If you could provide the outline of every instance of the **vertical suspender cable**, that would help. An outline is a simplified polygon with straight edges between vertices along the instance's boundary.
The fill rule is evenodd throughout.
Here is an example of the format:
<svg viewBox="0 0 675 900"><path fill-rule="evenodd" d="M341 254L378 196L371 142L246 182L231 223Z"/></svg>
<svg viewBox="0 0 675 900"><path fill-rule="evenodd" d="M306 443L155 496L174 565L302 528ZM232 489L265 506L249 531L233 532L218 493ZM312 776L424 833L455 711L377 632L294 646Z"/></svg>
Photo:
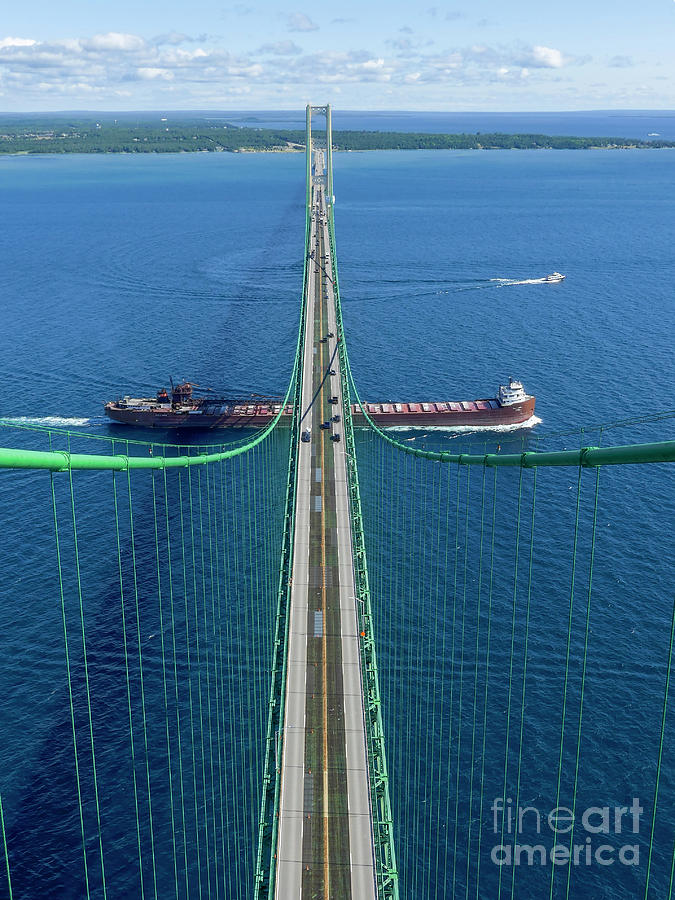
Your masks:
<svg viewBox="0 0 675 900"><path fill-rule="evenodd" d="M475 751L478 703L478 683L480 648L480 637L481 633L480 622L483 578L484 526L485 518L485 499L487 468L483 465L481 489L480 524L478 567L478 579L476 609L476 632L474 670L473 713L469 794L467 845L465 897L468 900L470 876L471 844L473 805L473 794L475 759ZM483 824L479 820L479 827ZM481 780L481 793L482 791L482 778Z"/></svg>
<svg viewBox="0 0 675 900"><path fill-rule="evenodd" d="M514 652L515 644L518 580L522 499L523 467L519 471L518 496L514 569L512 608L512 621L509 666L508 689L504 762L502 818L500 844L504 845L504 827L506 819L506 804L508 789L508 774L512 697ZM499 866L498 897L501 897L503 866Z"/></svg>
<svg viewBox="0 0 675 900"><path fill-rule="evenodd" d="M212 878L211 871L212 858L211 843L212 838L215 847L215 833L209 834L215 827L214 791L213 738L212 732L210 660L207 617L208 599L206 554L204 527L204 519L202 479L202 466L197 469L197 483L200 559L201 573L201 595L203 627L203 639L202 644L205 674L206 708L208 739L209 771L211 790L211 801L213 820L212 824L209 815L209 802L207 780L205 776L204 785L204 810L206 830L207 866L209 885L209 897L211 893ZM204 725L202 721L202 730Z"/></svg>
<svg viewBox="0 0 675 900"><path fill-rule="evenodd" d="M220 856L220 865L218 859L223 837L218 841L218 828L216 822L216 815L220 822L221 833L223 826L223 790L221 720L222 688L220 676L217 636L217 624L222 600L221 593L218 517L217 513L216 466L206 466L207 494L207 507L209 511L209 545L212 586L211 625L210 638L212 649L215 704L216 759L217 768L218 802L213 798L214 828L214 853L216 873L216 896L220 897L221 885L226 894L224 882L225 864L224 851ZM213 482L213 499L211 499L211 482Z"/></svg>
<svg viewBox="0 0 675 900"><path fill-rule="evenodd" d="M535 518L537 474L536 467L533 472L529 556L525 622L523 644L523 669L522 682L519 739L515 802L516 826L516 836L520 827L518 821L520 806L521 773L523 744L527 675L527 662L529 635L534 553ZM514 896L516 865L512 864L511 891L511 896Z"/></svg>
<svg viewBox="0 0 675 900"><path fill-rule="evenodd" d="M193 604L198 691L199 695L199 733L201 752L201 802L203 806L203 820L206 860L207 896L211 898L211 876L210 843L207 799L206 794L207 787L206 770L206 754L204 740L204 727L202 663L199 635L199 607L197 577L197 562L192 475L192 470L188 467L188 489L191 539L190 543L192 560Z"/></svg>
<svg viewBox="0 0 675 900"><path fill-rule="evenodd" d="M469 526L470 514L470 486L471 468L467 466L466 475L465 516L464 527L464 546L462 600L461 635L458 712L457 747L457 763L455 787L455 811L453 852L452 898L456 896L457 850L459 806L462 735L464 665L465 657L465 643L468 573Z"/></svg>
<svg viewBox="0 0 675 900"><path fill-rule="evenodd" d="M649 891L655 833L656 820L661 774L664 743L672 665L673 652L675 641L675 600L672 609L668 651L666 663L666 671L662 711L656 774L649 845L644 898L648 897ZM671 885L672 887L673 874L671 869Z"/></svg>
<svg viewBox="0 0 675 900"><path fill-rule="evenodd" d="M113 494L118 564L118 573L120 589L121 621L125 667L125 674L129 728L129 736L136 825L141 900L145 897L144 885L142 848L135 752L129 664L127 633L121 547L116 479L117 472L112 471L112 488Z"/></svg>
<svg viewBox="0 0 675 900"><path fill-rule="evenodd" d="M455 675L456 629L457 597L457 583L459 539L460 487L460 479L461 467L457 464L456 471L455 533L454 548L453 595L452 630L452 643L450 673L450 702L449 721L448 756L446 779L446 808L445 813L446 829L445 852L446 866L449 853L449 838L450 830L447 826L450 818L450 787L452 770L453 748L454 687ZM456 831L457 824L455 819L454 826ZM447 879L447 874L444 878L444 884Z"/></svg>
<svg viewBox="0 0 675 900"><path fill-rule="evenodd" d="M93 723L92 715L90 685L87 653L83 595L81 581L81 576L77 530L72 469L69 469L69 481L75 557L75 563L83 652L83 660L88 717L90 744L92 759L92 768L98 835L99 853L101 869L103 900L106 900L107 892L104 859L97 771L96 764Z"/></svg>
<svg viewBox="0 0 675 900"><path fill-rule="evenodd" d="M138 649L139 682L141 698L145 762L147 791L148 797L148 811L150 834L153 881L153 893L156 900L158 899L154 828L152 806L152 800L147 723L147 714L145 698L141 626L136 551L130 471L127 468L127 485L131 547L131 553L135 606L136 630Z"/></svg>
<svg viewBox="0 0 675 900"><path fill-rule="evenodd" d="M175 602L173 568L173 552L170 527L168 490L166 469L163 469L163 484L166 542L168 565L169 598L171 618L171 632L175 711L180 793L181 824L186 897L190 896L187 848L187 830L185 806L185 790L183 764L182 732L177 661L177 653L175 615Z"/></svg>
<svg viewBox="0 0 675 900"><path fill-rule="evenodd" d="M2 831L2 835L6 868L7 879L9 898L9 900L13 900L12 883L11 879L10 864L4 816L2 801L2 797L0 794L0 827Z"/></svg>
<svg viewBox="0 0 675 900"><path fill-rule="evenodd" d="M180 520L182 576L184 599L185 637L188 692L190 728L192 768L192 783L195 819L195 840L198 888L198 896L201 900L202 894L202 875L199 816L198 811L197 763L195 747L195 717L193 699L193 681L191 647L188 572L185 536L184 503L182 473L179 469L178 476L178 481Z"/></svg>
<svg viewBox="0 0 675 900"><path fill-rule="evenodd" d="M572 565L569 606L563 694L560 743L558 764L555 809L559 808L562 773L568 691L569 671L574 605L575 582L579 528L579 520L582 485L582 467L578 466L577 488L573 542ZM549 899L553 900L553 896L556 866L552 864L549 891ZM553 839L555 843L555 832Z"/></svg>
<svg viewBox="0 0 675 900"><path fill-rule="evenodd" d="M75 719L71 667L63 579L63 571L58 523L56 497L54 481L54 473L50 471L50 481L57 560L57 565L64 645L71 725L72 732L79 815L81 832L86 896L90 899L90 890L82 797L77 735Z"/></svg>
<svg viewBox="0 0 675 900"><path fill-rule="evenodd" d="M202 555L203 599L204 641L205 655L209 749L212 827L213 835L213 861L216 899L220 896L218 873L217 832L215 792L215 775L213 753L214 730L213 726L210 651L212 644L208 620L208 604L207 599L209 592L206 588L207 582L210 588L211 608L213 614L214 604L213 538L210 510L209 463L198 469L199 503L200 528ZM204 507L203 496L206 491L206 512L208 528L208 580L205 556L206 551L204 539ZM204 470L202 478L202 467Z"/></svg>
<svg viewBox="0 0 675 900"><path fill-rule="evenodd" d="M165 734L166 740L169 796L173 863L176 900L179 898L179 888L177 858L173 784L173 774L169 720L168 693L167 682L164 625L161 572L161 554L159 544L159 525L158 520L155 473L153 469L151 475L154 531L158 605L159 621L160 643L162 662L162 670L163 692L165 719Z"/></svg>
<svg viewBox="0 0 675 900"><path fill-rule="evenodd" d="M497 478L498 470L495 466L493 480L492 515L490 546L490 553L488 599L488 614L486 630L486 649L482 739L481 760L481 772L480 779L481 789L478 822L482 825L484 796L485 760L487 744L487 727L489 688L490 660L493 599L494 568L496 522L497 492ZM482 826L478 833L478 841L476 871L476 900L480 900L480 873L481 859Z"/></svg>
<svg viewBox="0 0 675 900"><path fill-rule="evenodd" d="M571 810L571 819L574 824L576 813L576 809L582 727L587 666L588 647L590 630L590 620L593 574L596 544L599 490L600 468L596 468L596 472L590 555L585 624L583 655L580 694L580 703L577 734L574 781ZM566 885L566 898L569 898L572 865L568 865ZM571 860L574 836L574 826L570 832L569 857Z"/></svg>

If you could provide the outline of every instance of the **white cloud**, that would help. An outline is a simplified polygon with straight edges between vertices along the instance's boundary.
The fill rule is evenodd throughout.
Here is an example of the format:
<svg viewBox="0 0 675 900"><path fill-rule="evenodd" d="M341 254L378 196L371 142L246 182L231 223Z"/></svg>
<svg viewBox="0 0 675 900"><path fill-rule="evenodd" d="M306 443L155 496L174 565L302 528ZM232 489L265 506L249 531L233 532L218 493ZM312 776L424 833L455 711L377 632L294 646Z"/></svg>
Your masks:
<svg viewBox="0 0 675 900"><path fill-rule="evenodd" d="M7 37L0 40L0 50L11 47L28 47L37 44L36 40L11 37Z"/></svg>
<svg viewBox="0 0 675 900"><path fill-rule="evenodd" d="M86 40L82 41L83 48L87 50L103 50L127 52L141 50L145 45L145 41L140 37L135 35L115 32L111 32L104 34L97 34Z"/></svg>
<svg viewBox="0 0 675 900"><path fill-rule="evenodd" d="M550 68L562 68L565 64L565 59L560 50L543 46L533 46L532 53L533 62L529 63L532 65Z"/></svg>
<svg viewBox="0 0 675 900"><path fill-rule="evenodd" d="M449 86L466 97L468 89L491 85L542 84L567 65L580 65L584 60L550 47L520 44L504 45L480 44L439 49L410 35L411 29L404 25L388 44L388 54L376 47L341 52L320 46L310 54L289 38L263 44L254 50L230 51L212 36L202 35L195 38L174 31L151 38L117 32L43 43L29 38L0 38L0 83L13 108L31 108L31 99L48 90L81 99L84 107L88 96L96 94L113 109L116 98L130 96L128 107L140 108L163 105L162 98L175 98L174 106L190 107L223 106L229 98L250 96L256 103L272 105L284 94L300 104L310 97L316 84L330 85L330 90L354 97L355 85L387 85L398 97L416 100L410 107L443 99ZM314 31L319 27L301 12L285 18L299 31ZM379 95L363 93L368 98L377 105ZM37 98L32 108L40 108Z"/></svg>
<svg viewBox="0 0 675 900"><path fill-rule="evenodd" d="M296 45L292 40L284 40L276 42L265 44L260 47L258 52L265 54L269 54L283 56L287 56L296 55L302 53L301 48Z"/></svg>
<svg viewBox="0 0 675 900"><path fill-rule="evenodd" d="M297 12L289 15L287 18L288 30L296 32L310 32L318 30L319 26L315 23L304 13Z"/></svg>
<svg viewBox="0 0 675 900"><path fill-rule="evenodd" d="M262 65L258 64L253 64L249 65L232 65L227 67L227 73L232 76L240 78L245 77L258 78L263 74L264 70Z"/></svg>
<svg viewBox="0 0 675 900"><path fill-rule="evenodd" d="M174 80L174 73L167 69L156 67L140 67L136 70L138 75L141 80L152 80L156 79L169 80Z"/></svg>

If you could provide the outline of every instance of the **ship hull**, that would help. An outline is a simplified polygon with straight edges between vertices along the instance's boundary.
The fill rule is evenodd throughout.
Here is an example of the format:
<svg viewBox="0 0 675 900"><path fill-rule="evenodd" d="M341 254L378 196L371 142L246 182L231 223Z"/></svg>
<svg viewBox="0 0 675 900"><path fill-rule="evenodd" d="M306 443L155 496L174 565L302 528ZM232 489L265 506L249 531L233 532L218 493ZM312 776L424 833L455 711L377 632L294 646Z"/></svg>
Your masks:
<svg viewBox="0 0 675 900"><path fill-rule="evenodd" d="M106 414L116 423L144 428L169 429L263 429L274 420L275 414L258 408L251 412L212 414L199 411L191 412L178 412L150 409L121 408L108 403L105 407ZM282 424L289 424L291 418L290 410L282 414Z"/></svg>
<svg viewBox="0 0 675 900"><path fill-rule="evenodd" d="M530 397L523 402L501 406L498 401L492 399L435 403L363 404L369 417L380 427L491 427L522 424L534 416L535 398ZM354 425L366 425L364 414L357 405L353 409Z"/></svg>
<svg viewBox="0 0 675 900"><path fill-rule="evenodd" d="M369 417L380 427L481 427L523 424L534 415L535 397L530 397L522 402L503 406L495 399L427 403L398 403L364 404ZM158 408L141 409L109 403L105 405L105 412L116 423L151 429L262 429L272 422L278 410L253 406L235 408L227 412L214 414L199 410L184 412ZM354 425L365 426L366 421L360 407L355 405L352 409ZM287 407L281 416L280 425L291 425L293 408Z"/></svg>

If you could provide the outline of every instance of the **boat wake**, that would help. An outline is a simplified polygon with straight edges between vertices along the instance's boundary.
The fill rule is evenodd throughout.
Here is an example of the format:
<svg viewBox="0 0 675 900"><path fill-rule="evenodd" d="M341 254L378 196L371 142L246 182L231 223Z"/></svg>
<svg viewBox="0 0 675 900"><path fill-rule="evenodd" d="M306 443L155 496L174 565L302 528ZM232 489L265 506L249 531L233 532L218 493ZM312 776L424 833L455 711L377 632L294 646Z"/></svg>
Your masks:
<svg viewBox="0 0 675 900"><path fill-rule="evenodd" d="M543 421L536 415L521 423L494 425L460 426L435 426L431 425L417 426L386 426L385 431L408 431L431 432L435 433L442 432L457 434L466 433L478 433L482 432L495 433L508 433L531 428L541 423Z"/></svg>
<svg viewBox="0 0 675 900"><path fill-rule="evenodd" d="M0 417L0 425L32 426L50 427L54 428L83 427L101 426L107 424L109 420L105 417L73 417L51 416L40 417L23 416L19 417Z"/></svg>
<svg viewBox="0 0 675 900"><path fill-rule="evenodd" d="M517 280L513 279L497 278L490 279L491 283L496 283L502 286L527 285L530 284L552 284L561 283L557 280L552 280L548 277L541 277L543 278Z"/></svg>

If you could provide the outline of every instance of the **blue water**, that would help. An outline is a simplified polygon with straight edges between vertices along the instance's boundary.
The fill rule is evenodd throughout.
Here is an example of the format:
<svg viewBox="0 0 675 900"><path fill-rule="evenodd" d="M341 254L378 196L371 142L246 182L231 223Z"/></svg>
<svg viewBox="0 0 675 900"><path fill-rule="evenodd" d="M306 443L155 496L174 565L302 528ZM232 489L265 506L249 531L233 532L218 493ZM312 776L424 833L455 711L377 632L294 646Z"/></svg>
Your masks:
<svg viewBox="0 0 675 900"><path fill-rule="evenodd" d="M656 135L665 140L675 139L675 112L671 110L621 110L601 111L502 113L494 112L349 111L333 109L333 129L338 130L370 130L439 133L492 133L541 133L553 135L603 136L633 137L645 140ZM305 121L303 113L297 111L253 112L238 112L208 113L204 116L209 119L217 115L235 124L257 127L297 128L304 129Z"/></svg>
<svg viewBox="0 0 675 900"><path fill-rule="evenodd" d="M672 419L583 436L542 439L543 434L673 410L674 154L669 151L507 152L359 153L335 154L336 225L345 326L357 387L368 400L489 396L510 373L536 395L540 426L489 441L526 447L672 438ZM0 289L3 299L0 415L97 434L108 441L124 439L125 429L107 425L101 414L104 399L167 385L170 375L229 391L284 392L294 352L302 268L304 161L302 155L197 155L0 158L0 183L6 226L0 233ZM657 747L672 596L673 474L661 467L603 474L599 526L602 532L595 582L588 753L580 800L586 806L621 805L638 795L650 812ZM42 819L70 833L67 858L77 860L77 819L68 801L68 719L55 715L48 684L62 663L58 613L39 567L52 564L52 538L33 510L48 499L35 477L17 479L6 473L0 477L5 591L0 614L0 674L5 691L1 728L5 745L0 783L11 846L39 842ZM420 717L432 690L409 632L419 582L426 616L422 647L431 647L430 622L452 641L414 549L433 547L440 486L424 506L424 477L407 470L378 468L376 450L363 441L363 466L378 494L363 487L373 551L372 578L382 597L406 582L400 608L377 613L386 639L381 649L384 689L393 760L411 758L405 703ZM533 718L524 754L530 774L521 796L545 812L553 808L569 580L570 523L574 520L575 472L540 478L531 659L533 715L551 706L551 716ZM674 743L670 713L667 736L654 897L666 896L672 833ZM95 644L107 666L110 584L97 590L96 490L82 486L89 502L89 588L94 606ZM639 896L646 872L641 867L575 876L574 898ZM394 786L402 860L409 866L434 846L428 821L415 818L407 841L405 816L415 817L398 780ZM47 889L19 865L23 897L62 897L69 875L55 854ZM512 574L515 480L505 476L500 551ZM439 447L482 446L487 436L412 433L402 438ZM495 612L495 639L508 649L511 587L504 573ZM390 491L400 475L420 480L407 497L403 523L386 515L402 501ZM561 285L512 285L492 279L523 280L555 271L568 275ZM495 722L505 707L505 665L496 662ZM30 432L3 428L4 445L40 443ZM588 554L590 482L584 481L583 553ZM105 730L104 744L111 776L118 737ZM472 517L467 547L477 555L477 521ZM58 776L50 787L51 747L57 747ZM411 550L391 551L412 526ZM623 129L596 131L597 118L584 133L631 134ZM487 861L485 878L492 897L495 876ZM438 729L435 748L447 739L447 721ZM410 796L430 787L419 774ZM518 649L522 654L522 610L519 605ZM497 775L488 783L493 797L500 791ZM126 850L120 850L116 870L123 871ZM105 709L121 699L103 694ZM26 549L24 528L37 537ZM498 745L488 759L499 765ZM578 629L572 650L579 661ZM68 895L82 896L79 881Z"/></svg>

